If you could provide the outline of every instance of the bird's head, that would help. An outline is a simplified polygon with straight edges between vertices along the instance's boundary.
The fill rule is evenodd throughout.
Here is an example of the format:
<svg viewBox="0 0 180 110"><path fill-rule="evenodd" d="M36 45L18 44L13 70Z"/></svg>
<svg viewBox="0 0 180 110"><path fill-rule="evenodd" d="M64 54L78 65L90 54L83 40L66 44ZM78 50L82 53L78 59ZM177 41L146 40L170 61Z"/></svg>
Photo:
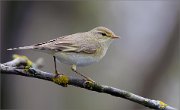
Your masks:
<svg viewBox="0 0 180 110"><path fill-rule="evenodd" d="M103 27L97 27L91 30L91 31L96 38L97 40L98 38L99 42L103 42L106 43L110 42L115 39L119 38L119 36L115 35L114 32L113 33L110 29Z"/></svg>

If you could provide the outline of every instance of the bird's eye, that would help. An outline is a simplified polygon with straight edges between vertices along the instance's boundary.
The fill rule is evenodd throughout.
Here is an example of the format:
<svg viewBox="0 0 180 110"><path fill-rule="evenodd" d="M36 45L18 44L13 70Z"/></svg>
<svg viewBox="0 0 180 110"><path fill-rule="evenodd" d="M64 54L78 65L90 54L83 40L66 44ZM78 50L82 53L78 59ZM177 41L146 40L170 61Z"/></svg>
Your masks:
<svg viewBox="0 0 180 110"><path fill-rule="evenodd" d="M108 34L104 32L98 32L98 34L101 34L103 36L108 36Z"/></svg>
<svg viewBox="0 0 180 110"><path fill-rule="evenodd" d="M106 33L101 33L102 36L107 36Z"/></svg>

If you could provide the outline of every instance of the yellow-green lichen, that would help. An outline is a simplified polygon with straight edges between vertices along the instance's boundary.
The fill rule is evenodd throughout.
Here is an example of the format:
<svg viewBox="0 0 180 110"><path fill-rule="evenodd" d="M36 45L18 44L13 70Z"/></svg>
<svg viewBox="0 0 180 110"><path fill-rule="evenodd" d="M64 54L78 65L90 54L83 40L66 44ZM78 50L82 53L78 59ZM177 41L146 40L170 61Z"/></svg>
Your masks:
<svg viewBox="0 0 180 110"><path fill-rule="evenodd" d="M160 109L165 109L167 106L167 104L161 101L159 101Z"/></svg>
<svg viewBox="0 0 180 110"><path fill-rule="evenodd" d="M24 68L28 69L33 66L31 65L33 64L31 60L29 60L27 56L14 54L13 57L13 59L20 58L21 58L25 59L27 63L27 67Z"/></svg>
<svg viewBox="0 0 180 110"><path fill-rule="evenodd" d="M53 78L53 82L61 85L65 87L67 87L68 81L69 83L69 78L65 75L60 75L58 76Z"/></svg>

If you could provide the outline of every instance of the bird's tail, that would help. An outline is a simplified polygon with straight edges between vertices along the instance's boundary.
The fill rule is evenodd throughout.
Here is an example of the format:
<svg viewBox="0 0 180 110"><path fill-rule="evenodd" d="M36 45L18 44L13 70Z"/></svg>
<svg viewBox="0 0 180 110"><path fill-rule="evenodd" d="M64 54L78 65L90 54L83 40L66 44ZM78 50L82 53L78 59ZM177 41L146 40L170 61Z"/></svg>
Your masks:
<svg viewBox="0 0 180 110"><path fill-rule="evenodd" d="M19 50L30 49L34 49L34 46L24 46L24 47L12 48L6 49L9 50Z"/></svg>

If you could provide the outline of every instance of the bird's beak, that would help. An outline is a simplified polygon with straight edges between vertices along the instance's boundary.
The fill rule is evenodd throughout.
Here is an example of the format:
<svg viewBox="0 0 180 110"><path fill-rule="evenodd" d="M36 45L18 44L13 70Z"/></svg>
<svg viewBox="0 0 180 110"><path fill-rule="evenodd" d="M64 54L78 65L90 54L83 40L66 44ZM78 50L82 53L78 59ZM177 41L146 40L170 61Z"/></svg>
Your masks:
<svg viewBox="0 0 180 110"><path fill-rule="evenodd" d="M111 37L113 38L111 39L116 39L121 37L115 35Z"/></svg>

